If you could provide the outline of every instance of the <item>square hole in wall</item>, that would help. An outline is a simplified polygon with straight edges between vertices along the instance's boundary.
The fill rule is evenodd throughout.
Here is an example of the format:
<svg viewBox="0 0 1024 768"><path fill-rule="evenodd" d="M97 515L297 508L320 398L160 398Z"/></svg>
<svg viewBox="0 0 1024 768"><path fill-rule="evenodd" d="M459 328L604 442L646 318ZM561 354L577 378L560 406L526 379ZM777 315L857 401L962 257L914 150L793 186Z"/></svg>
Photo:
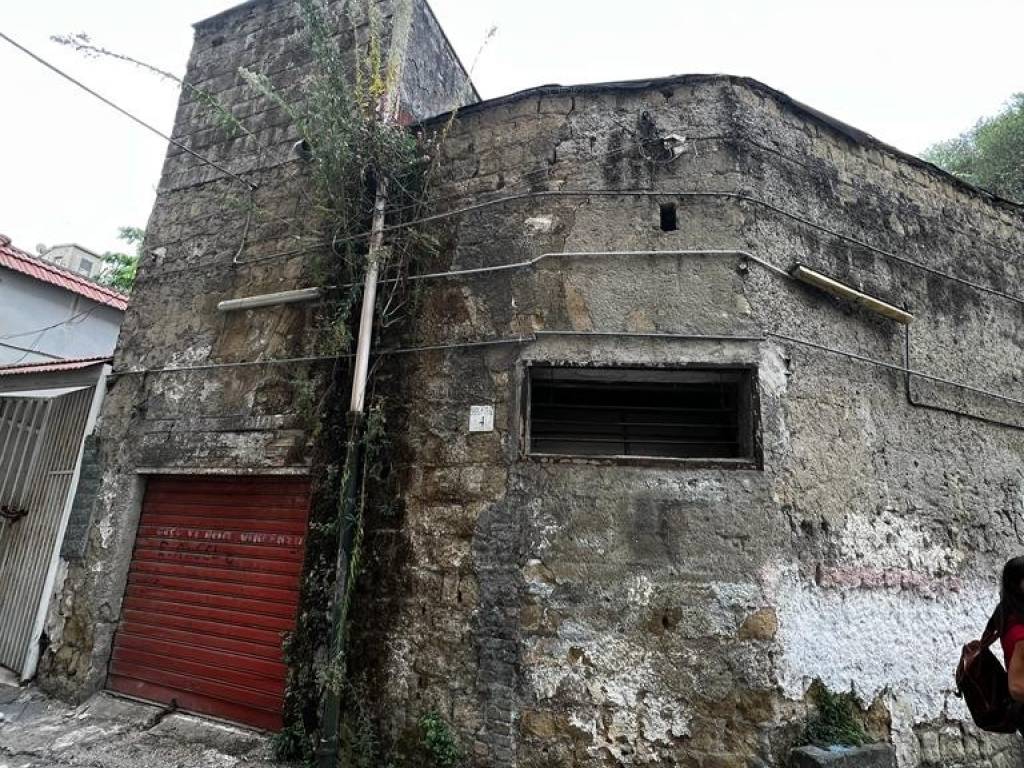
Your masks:
<svg viewBox="0 0 1024 768"><path fill-rule="evenodd" d="M531 455L692 460L736 466L759 464L756 369L752 367L696 367L677 369L617 367L595 368L537 365L528 369L526 423L527 452Z"/></svg>
<svg viewBox="0 0 1024 768"><path fill-rule="evenodd" d="M678 230L677 207L676 203L666 203L660 205L660 227L662 231L674 231Z"/></svg>

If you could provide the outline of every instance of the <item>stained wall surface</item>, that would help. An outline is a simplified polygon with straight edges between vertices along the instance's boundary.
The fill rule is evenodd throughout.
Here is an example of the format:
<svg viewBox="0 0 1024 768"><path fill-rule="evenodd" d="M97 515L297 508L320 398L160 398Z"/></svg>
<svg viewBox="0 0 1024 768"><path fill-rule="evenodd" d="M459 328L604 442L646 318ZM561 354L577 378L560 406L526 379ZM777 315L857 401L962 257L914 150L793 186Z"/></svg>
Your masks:
<svg viewBox="0 0 1024 768"><path fill-rule="evenodd" d="M826 121L750 80L695 76L654 83L534 92L465 109L448 144L441 206L456 213L443 224L443 270L495 266L557 253L532 267L431 281L406 343L421 346L518 339L526 341L427 352L401 361L401 438L407 455L402 525L379 532L378 557L391 569L366 591L367 648L387 648L380 686L395 738L426 708L450 714L480 765L780 765L803 731L811 682L857 693L877 737L895 744L900 765L1013 765L1019 757L1015 740L982 735L967 724L951 682L961 643L979 633L995 601L997 571L1021 547L1022 453L1018 274L1024 237L1020 210L984 197L834 121ZM754 365L758 371L763 468L752 470L586 460L541 460L524 455L523 376L537 362L619 366ZM798 262L913 313L910 328L795 281L785 274ZM495 406L495 432L468 432L471 405ZM661 231L659 205L677 204L678 230ZM686 139L675 158L654 138Z"/></svg>

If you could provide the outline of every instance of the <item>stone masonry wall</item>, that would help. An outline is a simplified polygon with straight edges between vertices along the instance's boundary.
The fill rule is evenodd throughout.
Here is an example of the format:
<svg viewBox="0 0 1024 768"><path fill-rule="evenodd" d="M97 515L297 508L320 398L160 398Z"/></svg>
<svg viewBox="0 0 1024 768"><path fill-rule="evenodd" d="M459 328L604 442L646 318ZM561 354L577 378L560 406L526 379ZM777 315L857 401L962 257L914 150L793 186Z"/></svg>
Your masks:
<svg viewBox="0 0 1024 768"><path fill-rule="evenodd" d="M194 90L183 90L172 134L194 151L258 187L254 190L175 146L169 149L147 233L146 250L115 356L115 373L97 433L103 478L94 503L93 524L84 559L70 564L64 587L55 597L48 623L49 649L41 664L40 683L48 690L79 699L102 687L117 622L147 474L304 474L309 471L308 436L297 403L304 397L318 363L248 365L254 361L300 358L316 355L315 307L295 305L225 315L216 310L223 299L306 287L313 283L320 241L305 167L291 150L298 136L286 113L238 75L240 66L266 75L286 101L297 103L312 69L312 54L297 4L289 0L253 0L199 24L185 80L229 109L246 130L237 134L222 127L216 114ZM424 2L411 2L410 48L419 58L418 69L410 68L402 88L416 94L415 103L403 103L403 113L414 120L449 110L474 94ZM359 3L339 19L337 43L346 53L364 49L369 26ZM398 5L375 0L386 51ZM432 79L422 74L433 60Z"/></svg>
<svg viewBox="0 0 1024 768"><path fill-rule="evenodd" d="M1020 406L914 377L893 370L800 343L794 338L903 368L906 338L900 325L786 278L740 256L625 256L552 258L530 268L434 282L423 288L409 347L537 336L535 340L407 355L391 365L404 467L404 520L374 534L379 572L363 593L364 637L389 738L400 744L421 712L436 709L454 722L475 763L482 766L781 765L807 714L806 688L815 679L860 697L876 735L896 745L900 765L1012 766L1021 758L1017 741L976 732L951 688L960 644L979 633L994 603L996 574L1004 559L1019 552L1023 488ZM743 250L784 270L801 262L912 311L911 368L1020 399L1018 300L1015 296L1024 236L1020 210L987 198L836 123L816 117L754 82L725 77L697 77L619 87L544 89L464 110L448 145L440 208L477 205L441 225L449 248L439 269L514 263L553 251ZM530 361L664 366L697 363L758 365L764 470L699 469L681 465L636 466L604 461L544 462L523 457L521 381ZM469 434L469 407L495 405L495 432ZM671 133L686 137L685 151L673 161L646 139ZM678 203L679 230L661 232L658 204ZM738 336L736 341L651 339L644 333ZM937 275L939 271L983 285L985 292Z"/></svg>

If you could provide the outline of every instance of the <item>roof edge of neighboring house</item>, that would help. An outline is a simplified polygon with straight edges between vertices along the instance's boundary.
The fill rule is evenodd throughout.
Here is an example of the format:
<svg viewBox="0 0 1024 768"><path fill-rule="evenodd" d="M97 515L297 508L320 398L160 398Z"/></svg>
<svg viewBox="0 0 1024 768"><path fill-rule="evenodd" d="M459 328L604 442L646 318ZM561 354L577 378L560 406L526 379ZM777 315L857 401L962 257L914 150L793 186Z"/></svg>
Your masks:
<svg viewBox="0 0 1024 768"><path fill-rule="evenodd" d="M45 362L23 363L6 366L0 365L0 376L24 375L79 370L95 366L110 364L113 358L109 356L102 357L74 358Z"/></svg>
<svg viewBox="0 0 1024 768"><path fill-rule="evenodd" d="M459 115L471 114L529 98L548 95L552 96L591 93L611 93L619 91L633 91L652 90L668 86L719 82L744 87L767 96L794 111L803 114L843 135L855 144L884 152L904 162L936 175L944 181L980 197L997 206L1011 210L1018 215L1024 212L1024 204L998 195L976 186L930 162L891 145L866 132L799 101L779 90L751 77L726 74L680 74L665 77L581 84L567 86L556 84L543 85L480 101L452 111ZM419 125L429 126L450 119L452 112L447 112L422 120Z"/></svg>
<svg viewBox="0 0 1024 768"><path fill-rule="evenodd" d="M51 262L28 253L13 245L10 238L0 233L0 268L6 268L26 276L69 291L98 303L125 312L129 300L128 296L76 273L62 268Z"/></svg>
<svg viewBox="0 0 1024 768"><path fill-rule="evenodd" d="M46 251L48 253L52 250L59 248L64 248L71 247L85 252L99 259L102 259L102 255L96 252L91 249L74 242L70 242L66 243L61 243L47 246Z"/></svg>

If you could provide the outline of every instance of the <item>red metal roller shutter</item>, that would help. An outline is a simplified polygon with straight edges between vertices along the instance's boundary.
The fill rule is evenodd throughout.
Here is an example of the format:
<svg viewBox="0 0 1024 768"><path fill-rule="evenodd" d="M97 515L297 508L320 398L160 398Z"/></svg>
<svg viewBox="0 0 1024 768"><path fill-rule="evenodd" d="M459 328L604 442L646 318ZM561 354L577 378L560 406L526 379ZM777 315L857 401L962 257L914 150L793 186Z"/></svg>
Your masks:
<svg viewBox="0 0 1024 768"><path fill-rule="evenodd" d="M286 670L282 654L282 635L294 628L309 504L309 483L307 479L259 477L153 477L147 486L122 612L122 621L115 638L108 683L111 690L151 700L265 729L280 730Z"/></svg>

